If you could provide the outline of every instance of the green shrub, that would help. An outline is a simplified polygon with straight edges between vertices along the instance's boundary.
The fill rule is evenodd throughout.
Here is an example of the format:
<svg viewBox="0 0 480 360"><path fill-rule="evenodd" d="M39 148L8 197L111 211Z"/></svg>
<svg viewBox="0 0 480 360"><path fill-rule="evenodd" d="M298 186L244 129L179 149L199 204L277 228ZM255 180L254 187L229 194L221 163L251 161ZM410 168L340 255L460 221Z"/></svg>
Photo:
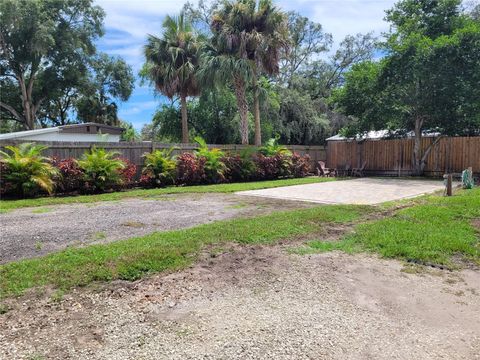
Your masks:
<svg viewBox="0 0 480 360"><path fill-rule="evenodd" d="M125 168L125 164L122 160L115 158L120 153L107 151L105 149L93 147L90 151L86 152L78 163L80 167L84 172L85 180L85 192L102 192L122 184L121 170Z"/></svg>
<svg viewBox="0 0 480 360"><path fill-rule="evenodd" d="M176 168L176 163L172 156L173 148L169 149L159 150L144 154L145 161L142 173L141 184L150 187L160 187L170 185L175 182Z"/></svg>
<svg viewBox="0 0 480 360"><path fill-rule="evenodd" d="M275 156L279 155L286 156L290 156L293 154L284 146L279 144L278 141L278 137L276 138L272 138L267 141L266 144L259 149L259 152L263 155L267 157Z"/></svg>
<svg viewBox="0 0 480 360"><path fill-rule="evenodd" d="M2 165L2 182L8 183L10 191L15 195L24 196L30 196L34 195L39 191L44 191L50 194L53 190L55 185L53 178L58 175L58 171L50 162L49 158L42 156L42 152L48 147L29 143L24 143L17 146L5 146L10 153L0 151Z"/></svg>
<svg viewBox="0 0 480 360"><path fill-rule="evenodd" d="M209 149L204 139L198 136L194 139L198 144L199 146L195 152L196 156L204 159L204 163L205 179L208 183L216 183L221 182L225 180L225 175L226 167L222 160L225 155L224 152L217 148Z"/></svg>

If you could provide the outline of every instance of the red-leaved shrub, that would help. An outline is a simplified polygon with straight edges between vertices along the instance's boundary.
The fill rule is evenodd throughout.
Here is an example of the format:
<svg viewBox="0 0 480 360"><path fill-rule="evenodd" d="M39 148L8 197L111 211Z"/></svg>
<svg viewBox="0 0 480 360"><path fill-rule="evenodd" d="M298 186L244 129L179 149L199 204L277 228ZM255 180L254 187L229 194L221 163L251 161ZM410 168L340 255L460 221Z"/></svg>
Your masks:
<svg viewBox="0 0 480 360"><path fill-rule="evenodd" d="M310 161L310 156L307 154L303 156L300 155L296 153L293 153L291 157L291 167L290 171L292 176L298 178L307 176L310 172L311 168Z"/></svg>
<svg viewBox="0 0 480 360"><path fill-rule="evenodd" d="M256 165L253 159L251 154L246 154L242 155L238 154L230 154L223 157L222 160L226 167L225 175L226 181L231 182L242 182L255 180L257 175L257 170Z"/></svg>
<svg viewBox="0 0 480 360"><path fill-rule="evenodd" d="M125 168L120 170L120 175L122 179L122 184L121 182L120 188L130 188L134 186L135 184L135 178L137 171L137 166L129 160L125 158L118 158L126 164Z"/></svg>
<svg viewBox="0 0 480 360"><path fill-rule="evenodd" d="M205 157L198 157L193 154L189 153L183 153L177 157L177 181L176 181L178 185L189 185L200 184L205 182Z"/></svg>
<svg viewBox="0 0 480 360"><path fill-rule="evenodd" d="M85 184L84 179L84 171L80 168L76 159L72 158L63 159L53 158L52 161L52 165L56 167L59 171L60 175L59 177L55 179L57 193L64 193L81 192Z"/></svg>
<svg viewBox="0 0 480 360"><path fill-rule="evenodd" d="M292 163L290 154L282 154L278 153L278 154L271 156L266 156L262 154L258 154L254 157L254 161L256 165L257 171L256 177L259 179L271 180L281 178L287 177L291 176L291 169Z"/></svg>
<svg viewBox="0 0 480 360"><path fill-rule="evenodd" d="M10 195L14 192L15 188L15 184L11 183L11 182L6 180L5 177L9 170L7 164L0 162L0 196Z"/></svg>

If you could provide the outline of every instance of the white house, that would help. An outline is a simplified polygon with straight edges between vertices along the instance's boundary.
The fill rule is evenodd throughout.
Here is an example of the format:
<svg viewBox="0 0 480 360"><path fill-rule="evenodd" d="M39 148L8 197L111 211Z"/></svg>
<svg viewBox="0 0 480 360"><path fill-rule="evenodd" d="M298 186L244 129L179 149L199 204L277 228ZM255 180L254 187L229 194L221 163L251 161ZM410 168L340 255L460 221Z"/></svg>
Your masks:
<svg viewBox="0 0 480 360"><path fill-rule="evenodd" d="M10 133L0 134L0 140L16 140L62 142L119 142L121 135L124 130L123 128L119 127L95 123L83 123L79 124L65 125L56 127L31 130Z"/></svg>

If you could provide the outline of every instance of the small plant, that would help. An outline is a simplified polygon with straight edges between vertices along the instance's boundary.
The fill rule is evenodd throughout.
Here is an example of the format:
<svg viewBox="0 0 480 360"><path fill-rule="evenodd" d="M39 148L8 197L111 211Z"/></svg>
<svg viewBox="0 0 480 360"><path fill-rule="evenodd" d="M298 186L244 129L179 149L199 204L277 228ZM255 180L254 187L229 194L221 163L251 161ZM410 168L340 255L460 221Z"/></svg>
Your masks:
<svg viewBox="0 0 480 360"><path fill-rule="evenodd" d="M52 164L59 170L59 175L55 181L57 185L56 190L57 193L69 193L78 191L83 188L84 184L84 172L80 167L76 159L72 158L62 159L52 158Z"/></svg>
<svg viewBox="0 0 480 360"><path fill-rule="evenodd" d="M85 153L82 158L83 159L77 162L84 173L85 185L85 191L94 193L97 192L102 192L106 190L122 184L121 172L126 166L124 162L116 157L119 153L106 151L105 149L93 147L90 151Z"/></svg>
<svg viewBox="0 0 480 360"><path fill-rule="evenodd" d="M198 136L194 139L198 144L199 146L195 153L197 157L205 159L204 165L205 177L207 182L212 183L216 183L221 182L225 180L224 174L226 170L226 165L222 162L222 158L226 155L224 152L217 148L209 149L204 139Z"/></svg>
<svg viewBox="0 0 480 360"><path fill-rule="evenodd" d="M54 177L58 174L58 170L49 162L49 158L42 156L42 152L48 147L29 143L24 143L17 146L5 146L10 153L0 151L1 159L4 168L2 170L2 181L8 183L11 191L15 194L23 197L34 195L39 191L43 191L51 194L55 186Z"/></svg>
<svg viewBox="0 0 480 360"><path fill-rule="evenodd" d="M146 186L159 187L170 185L174 183L175 179L176 162L172 157L173 148L169 149L159 150L152 151L154 152L144 154L145 164L143 169L141 183Z"/></svg>
<svg viewBox="0 0 480 360"><path fill-rule="evenodd" d="M273 156L280 155L287 156L291 156L292 154L286 147L279 144L278 142L279 138L277 136L276 138L272 138L267 141L264 146L262 146L259 150L259 152L263 155L268 157Z"/></svg>
<svg viewBox="0 0 480 360"><path fill-rule="evenodd" d="M64 291L59 289L60 290L56 290L51 296L51 302L55 303L59 303L63 300L64 296Z"/></svg>
<svg viewBox="0 0 480 360"><path fill-rule="evenodd" d="M0 303L0 315L7 313L10 309L10 307L6 304L4 304Z"/></svg>

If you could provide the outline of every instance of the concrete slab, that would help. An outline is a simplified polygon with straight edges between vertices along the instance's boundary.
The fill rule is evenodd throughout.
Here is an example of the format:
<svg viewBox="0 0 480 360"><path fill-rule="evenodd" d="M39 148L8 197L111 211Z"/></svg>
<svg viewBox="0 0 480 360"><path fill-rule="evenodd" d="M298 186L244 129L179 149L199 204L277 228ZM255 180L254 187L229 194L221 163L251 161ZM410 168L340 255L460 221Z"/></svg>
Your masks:
<svg viewBox="0 0 480 360"><path fill-rule="evenodd" d="M444 185L442 180L418 180L374 178L362 178L358 179L346 180L321 183L280 187L267 189L237 192L236 194L246 196L253 196L311 202L330 204L358 204L371 205L394 200L414 197L444 189Z"/></svg>

